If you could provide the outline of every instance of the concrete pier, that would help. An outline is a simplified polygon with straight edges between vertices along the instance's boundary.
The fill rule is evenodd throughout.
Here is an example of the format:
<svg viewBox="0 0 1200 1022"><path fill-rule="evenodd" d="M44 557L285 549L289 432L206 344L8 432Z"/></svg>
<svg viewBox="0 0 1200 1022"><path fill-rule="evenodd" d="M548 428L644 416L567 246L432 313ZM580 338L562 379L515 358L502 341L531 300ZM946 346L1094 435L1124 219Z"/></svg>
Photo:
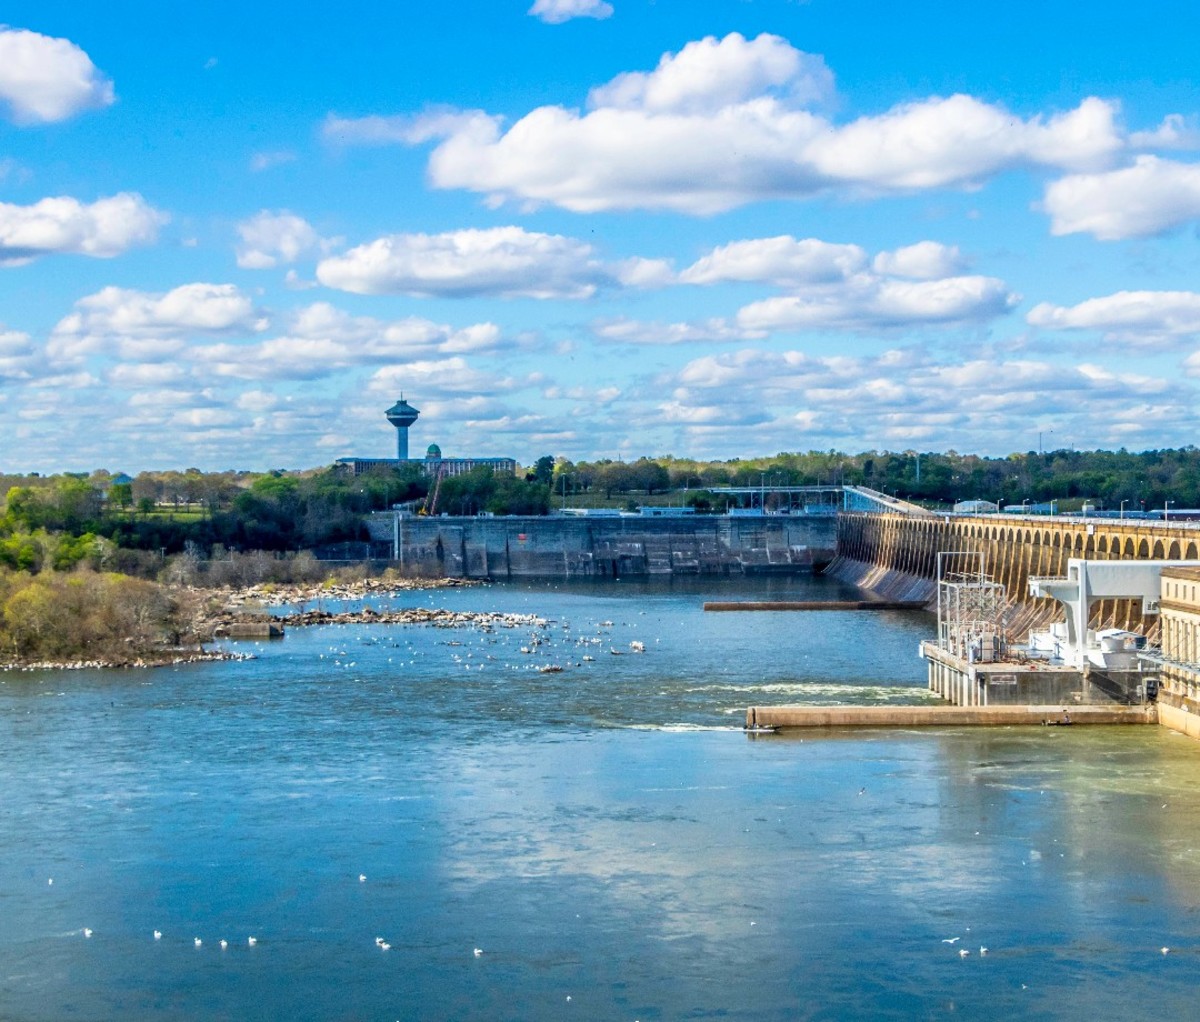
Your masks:
<svg viewBox="0 0 1200 1022"><path fill-rule="evenodd" d="M749 611L870 611L925 610L927 605L922 601L884 600L864 600L862 601L708 601L703 604L703 611L720 612Z"/></svg>
<svg viewBox="0 0 1200 1022"><path fill-rule="evenodd" d="M806 728L893 728L991 726L1038 726L1047 724L1102 725L1157 724L1157 708L1153 705L1132 707L1114 706L1088 706L1064 707L1059 704L1042 706L942 706L778 706L752 707L747 710L746 725L748 730Z"/></svg>

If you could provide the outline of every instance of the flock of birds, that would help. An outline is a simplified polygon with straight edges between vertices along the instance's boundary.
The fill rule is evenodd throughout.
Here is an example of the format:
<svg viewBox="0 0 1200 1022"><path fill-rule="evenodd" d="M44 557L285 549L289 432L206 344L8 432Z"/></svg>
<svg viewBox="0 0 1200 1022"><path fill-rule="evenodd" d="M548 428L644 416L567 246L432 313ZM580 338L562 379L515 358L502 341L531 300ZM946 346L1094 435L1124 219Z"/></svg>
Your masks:
<svg viewBox="0 0 1200 1022"><path fill-rule="evenodd" d="M949 945L953 945L959 942L961 938L956 936L952 938L944 938L941 942ZM958 949L959 958L965 958L971 955L971 950L964 948ZM980 946L978 952L981 957L985 956L989 953L989 949L985 946Z"/></svg>
<svg viewBox="0 0 1200 1022"><path fill-rule="evenodd" d="M94 930L89 927L84 927L81 931L84 938L90 939L94 935ZM152 937L154 941L161 941L164 935L162 931L155 928L152 932ZM253 947L258 944L258 938L253 935L247 937L247 946ZM218 944L222 950L226 950L230 946L228 940L223 938L219 940ZM194 947L199 948L203 946L203 939L197 935L192 942Z"/></svg>
<svg viewBox="0 0 1200 1022"><path fill-rule="evenodd" d="M392 944L381 936L375 936L374 943L381 951L386 952L392 950ZM947 938L942 938L941 942L952 947L962 940L961 935ZM971 949L965 948L955 948L960 959L965 959L971 956ZM260 942L256 936L250 934L246 941L247 946L254 947ZM162 941L164 934L160 929L153 929L152 936L154 941ZM978 949L978 956L986 957L991 949L981 944ZM84 927L81 931L84 938L90 939L94 933L92 928ZM484 955L484 949L475 946L471 952L476 959ZM1163 946L1159 949L1163 957L1171 954L1173 949L1168 946ZM193 938L193 946L200 949L203 945L203 939L197 936ZM229 946L228 940L223 938L218 941L221 950L227 950ZM367 875L360 873L357 878L359 883L367 883ZM49 878L48 884L53 885L53 878ZM757 925L751 921L750 926ZM567 1002L572 999L568 995Z"/></svg>
<svg viewBox="0 0 1200 1022"><path fill-rule="evenodd" d="M625 648L620 648L611 640L615 622L608 620L597 622L595 635L573 636L571 623L530 616L513 616L512 622L500 622L499 628L510 630L528 626L532 629L517 650L522 655L534 658L534 662L526 664L507 662L502 667L511 670L531 669L544 673L559 673L570 667L580 667L585 663L595 663L597 658L589 650L607 645L609 655L646 654L646 642L639 640L630 640ZM499 663L502 659L489 652L468 650L452 654L452 663L466 671L483 671L488 663ZM333 667L345 670L354 669L357 665L345 643L330 645L317 659L332 661ZM464 622L462 627L470 627L482 634L481 642L486 645L495 645L504 641L497 636L497 623ZM361 640L362 645L380 645L384 640L372 636ZM448 640L440 644L450 647L463 647L464 643L458 640ZM562 640L558 642L551 636L555 626L562 631ZM537 662L557 650L560 659ZM328 629L354 627L342 624L324 626ZM389 644L395 649L405 649L400 642L393 641ZM417 653L409 657L406 663L415 665ZM392 665L397 662L397 657L389 656L387 662ZM411 643L407 643L410 653L414 653Z"/></svg>
<svg viewBox="0 0 1200 1022"><path fill-rule="evenodd" d="M376 936L373 943L383 952L392 950L392 945L381 936ZM253 948L259 944L259 938L254 935L249 935L246 940L246 945ZM80 932L85 939L93 938L94 930L89 927L83 927ZM163 940L164 932L156 928L152 932L152 939L156 942ZM204 939L196 935L192 941L194 948L203 948ZM227 939L222 938L217 942L222 951L229 949L230 944ZM484 949L475 946L472 950L474 958L481 958L484 954ZM368 877L360 872L358 876L358 883L366 883ZM48 878L48 885L52 886L54 882L52 878Z"/></svg>

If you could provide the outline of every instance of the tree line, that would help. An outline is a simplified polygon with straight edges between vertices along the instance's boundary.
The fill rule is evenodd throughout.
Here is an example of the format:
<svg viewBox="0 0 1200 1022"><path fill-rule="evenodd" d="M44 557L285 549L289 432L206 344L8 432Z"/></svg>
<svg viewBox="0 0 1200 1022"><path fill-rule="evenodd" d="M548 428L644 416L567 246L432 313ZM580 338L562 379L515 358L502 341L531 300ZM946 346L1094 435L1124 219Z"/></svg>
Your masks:
<svg viewBox="0 0 1200 1022"><path fill-rule="evenodd" d="M953 452L785 452L770 457L705 461L673 457L580 461L545 454L521 476L496 475L486 468L438 481L416 463L355 476L338 466L291 472L146 472L132 478L104 472L42 476L0 475L0 566L26 571L64 570L85 562L96 570L148 570L154 556L160 562L187 549L292 552L365 539L364 514L400 505L419 513L474 515L482 513L541 515L561 504L587 499L635 503L665 493L702 511L719 511L737 500L722 492L725 487L862 485L933 507L946 507L960 500L981 499L1003 504L1086 501L1102 509L1200 508L1200 450L1190 447L1137 452L1060 450L987 457Z"/></svg>

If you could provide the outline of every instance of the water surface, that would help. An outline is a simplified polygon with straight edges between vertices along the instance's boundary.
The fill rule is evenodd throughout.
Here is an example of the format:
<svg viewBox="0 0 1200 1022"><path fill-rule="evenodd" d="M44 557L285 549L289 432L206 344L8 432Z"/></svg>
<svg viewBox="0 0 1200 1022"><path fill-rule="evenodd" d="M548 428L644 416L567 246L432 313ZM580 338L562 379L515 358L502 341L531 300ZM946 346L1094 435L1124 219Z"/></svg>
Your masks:
<svg viewBox="0 0 1200 1022"><path fill-rule="evenodd" d="M749 737L739 731L747 704L777 702L884 702L927 698L916 642L932 633L932 618L915 613L703 614L703 598L837 598L847 591L824 579L517 585L410 593L383 603L541 614L545 627L487 632L389 625L294 630L253 661L141 672L68 672L0 676L0 1017L7 1019L572 1019L1121 1018L1190 1016L1200 959L1196 911L1200 888L1200 748L1163 730L1058 728L861 732Z"/></svg>

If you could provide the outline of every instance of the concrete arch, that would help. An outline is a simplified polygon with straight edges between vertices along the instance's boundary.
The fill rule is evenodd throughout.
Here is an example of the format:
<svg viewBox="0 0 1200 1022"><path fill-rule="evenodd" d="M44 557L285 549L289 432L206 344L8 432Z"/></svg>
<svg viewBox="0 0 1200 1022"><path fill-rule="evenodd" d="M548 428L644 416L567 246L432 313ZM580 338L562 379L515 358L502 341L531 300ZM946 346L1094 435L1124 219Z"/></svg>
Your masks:
<svg viewBox="0 0 1200 1022"><path fill-rule="evenodd" d="M1178 541L1172 541L1166 555L1168 559L1175 560L1181 559L1180 545Z"/></svg>
<svg viewBox="0 0 1200 1022"><path fill-rule="evenodd" d="M1134 558L1134 542L1132 537L1126 537L1122 553L1122 556L1129 558Z"/></svg>
<svg viewBox="0 0 1200 1022"><path fill-rule="evenodd" d="M1193 560L1198 559L1197 550L1197 545L1193 542L1189 542L1184 553L1184 559Z"/></svg>
<svg viewBox="0 0 1200 1022"><path fill-rule="evenodd" d="M1142 538L1137 547L1137 553L1136 555L1138 559L1147 559L1149 556L1149 545L1147 539Z"/></svg>
<svg viewBox="0 0 1200 1022"><path fill-rule="evenodd" d="M1156 540L1154 544L1151 556L1156 560L1160 560L1164 558L1164 549L1162 540Z"/></svg>

